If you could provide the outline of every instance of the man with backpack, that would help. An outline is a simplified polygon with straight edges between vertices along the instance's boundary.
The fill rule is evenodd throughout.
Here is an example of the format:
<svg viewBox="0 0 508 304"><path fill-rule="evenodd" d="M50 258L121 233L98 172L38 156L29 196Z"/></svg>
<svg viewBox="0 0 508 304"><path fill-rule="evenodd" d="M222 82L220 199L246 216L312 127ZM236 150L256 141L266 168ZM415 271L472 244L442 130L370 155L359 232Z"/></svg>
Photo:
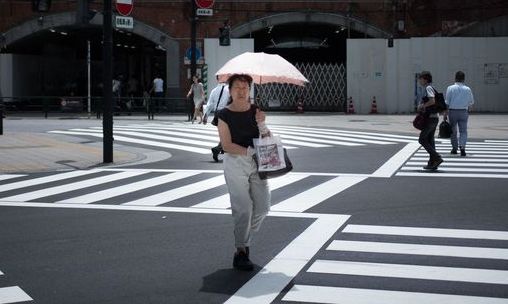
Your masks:
<svg viewBox="0 0 508 304"><path fill-rule="evenodd" d="M460 147L460 155L465 158L466 154L467 131L468 115L469 117L468 111L474 103L474 100L472 92L470 88L464 84L465 78L464 72L458 71L455 75L455 83L447 88L445 101L448 106L448 113L445 114L445 118L448 116L452 129L451 141L452 147L451 154L457 154ZM457 137L457 124L460 135L459 140Z"/></svg>
<svg viewBox="0 0 508 304"><path fill-rule="evenodd" d="M437 152L435 146L435 132L439 121L439 117L438 113L446 110L446 106L442 109L444 101L441 94L438 95L437 91L432 86L432 77L431 73L427 71L424 71L420 73L418 80L421 86L425 88L424 92L425 92L421 102L418 106L418 111L424 113L425 117L425 122L419 136L419 143L422 145L429 155L429 160L427 165L423 167L426 170L436 170L443 161L442 157Z"/></svg>
<svg viewBox="0 0 508 304"><path fill-rule="evenodd" d="M228 85L225 83L219 83L210 93L209 97L204 114L203 123L206 125L208 118L212 111L216 113L212 122L213 125L217 126L217 122L215 117L217 116L217 112L227 106L227 104L230 98ZM220 142L217 146L212 148L212 157L215 162L219 162L218 155L224 153Z"/></svg>

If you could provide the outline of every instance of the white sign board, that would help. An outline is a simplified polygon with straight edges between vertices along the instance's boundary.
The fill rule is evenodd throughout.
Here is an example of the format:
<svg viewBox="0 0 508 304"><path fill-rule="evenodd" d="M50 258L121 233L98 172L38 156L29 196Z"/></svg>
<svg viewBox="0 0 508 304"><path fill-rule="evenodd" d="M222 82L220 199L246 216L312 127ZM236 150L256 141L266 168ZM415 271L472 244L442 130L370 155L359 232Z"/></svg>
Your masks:
<svg viewBox="0 0 508 304"><path fill-rule="evenodd" d="M134 22L132 17L116 16L115 17L115 26L116 28L133 29Z"/></svg>
<svg viewBox="0 0 508 304"><path fill-rule="evenodd" d="M200 16L213 16L213 9L208 9L198 8L196 12L197 15Z"/></svg>

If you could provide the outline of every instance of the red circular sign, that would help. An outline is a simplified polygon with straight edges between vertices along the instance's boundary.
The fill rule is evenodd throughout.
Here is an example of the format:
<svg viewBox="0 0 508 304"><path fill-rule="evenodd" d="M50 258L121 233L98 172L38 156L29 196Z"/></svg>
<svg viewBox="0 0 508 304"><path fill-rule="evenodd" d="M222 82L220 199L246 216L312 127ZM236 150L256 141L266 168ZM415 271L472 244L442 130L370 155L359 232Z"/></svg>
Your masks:
<svg viewBox="0 0 508 304"><path fill-rule="evenodd" d="M212 7L215 1L216 0L195 0L196 3L198 7L204 9L208 9Z"/></svg>
<svg viewBox="0 0 508 304"><path fill-rule="evenodd" d="M119 14L123 15L124 16L129 16L131 13L133 9L133 0L116 0L115 3L116 8Z"/></svg>

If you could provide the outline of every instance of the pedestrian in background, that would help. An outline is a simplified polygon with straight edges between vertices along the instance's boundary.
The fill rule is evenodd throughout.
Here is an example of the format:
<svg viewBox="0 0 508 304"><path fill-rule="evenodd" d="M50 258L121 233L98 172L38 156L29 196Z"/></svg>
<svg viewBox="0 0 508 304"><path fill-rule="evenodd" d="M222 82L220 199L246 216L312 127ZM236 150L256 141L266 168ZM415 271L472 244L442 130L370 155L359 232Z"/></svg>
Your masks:
<svg viewBox="0 0 508 304"><path fill-rule="evenodd" d="M150 93L153 93L155 98L155 105L157 109L157 111L160 111L161 103L162 103L162 99L164 96L164 82L162 78L161 79L160 74L157 74L153 81L153 84Z"/></svg>
<svg viewBox="0 0 508 304"><path fill-rule="evenodd" d="M210 93L207 103L206 109L204 113L203 122L206 126L208 119L208 117L211 113L213 111L217 112L222 109L226 107L230 97L228 85L227 83L219 83ZM215 162L219 162L218 155L224 152L220 141L216 147L211 148L212 152L212 157ZM219 115L216 112L215 115Z"/></svg>
<svg viewBox="0 0 508 304"><path fill-rule="evenodd" d="M452 147L451 154L457 154L460 147L460 155L464 157L466 156L467 128L469 112L474 102L473 94L470 88L464 84L465 80L465 73L459 70L455 75L455 83L447 88L445 97L445 101L448 107L448 111L445 115L445 120L447 117L452 128L451 143ZM457 129L460 136L457 139Z"/></svg>
<svg viewBox="0 0 508 304"><path fill-rule="evenodd" d="M436 92L432 86L432 77L431 73L427 71L423 71L419 76L419 82L421 86L425 88L423 97L421 102L418 106L418 111L424 113L425 117L425 124L419 135L419 143L422 145L429 155L429 159L428 164L423 168L426 170L436 170L443 160L436 150L435 145L435 133L439 120L438 113L433 111L432 108L435 104L435 96Z"/></svg>
<svg viewBox="0 0 508 304"><path fill-rule="evenodd" d="M234 231L236 252L233 261L234 268L247 271L251 271L254 267L250 259L250 247L254 231L258 231L264 219L269 211L271 198L267 180L260 179L256 164L253 158L254 152L253 138L259 138L260 133L264 135L270 133L265 124L265 114L256 107L250 103L249 91L252 84L252 76L235 74L228 79L229 92L231 96L228 106L220 111L218 127L220 139L225 152L224 163L224 174L229 193L234 223Z"/></svg>
<svg viewBox="0 0 508 304"><path fill-rule="evenodd" d="M204 102L205 98L204 86L203 85L199 80L198 76L194 75L193 78L193 82L187 96L188 99L191 95L193 95L193 99L195 110L194 109L194 114L192 119L192 123L195 123L194 122L199 115L200 119L199 123L201 124L203 121L202 107Z"/></svg>

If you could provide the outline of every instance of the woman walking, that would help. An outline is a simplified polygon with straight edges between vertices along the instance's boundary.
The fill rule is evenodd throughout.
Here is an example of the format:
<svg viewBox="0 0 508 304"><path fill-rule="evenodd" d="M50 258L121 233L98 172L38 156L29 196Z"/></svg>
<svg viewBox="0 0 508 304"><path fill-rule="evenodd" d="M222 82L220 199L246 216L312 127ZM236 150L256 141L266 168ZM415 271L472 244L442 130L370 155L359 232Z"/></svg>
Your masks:
<svg viewBox="0 0 508 304"><path fill-rule="evenodd" d="M224 163L224 173L229 193L234 221L234 232L236 252L233 261L234 268L241 270L250 271L254 268L249 256L250 252L249 248L251 244L253 233L259 230L262 222L270 209L270 192L267 181L260 179L257 170L257 166L253 158L254 152L253 139L270 134L265 125L265 114L250 103L250 88L252 84L252 79L249 75L235 74L229 78L228 83L230 94L230 100L228 106L220 111L218 128L221 143L225 152Z"/></svg>
<svg viewBox="0 0 508 304"><path fill-rule="evenodd" d="M431 85L432 81L432 77L431 73L427 71L423 71L419 76L419 84L425 88L425 94L421 102L418 106L418 111L425 113L426 119L425 125L420 134L419 138L419 142L429 154L429 160L427 165L423 167L426 170L436 170L443 160L436 150L435 145L435 131L439 121L439 117L437 112L433 111L433 107L435 104L435 90Z"/></svg>
<svg viewBox="0 0 508 304"><path fill-rule="evenodd" d="M202 108L205 98L205 94L203 85L200 81L199 83L199 79L196 75L194 76L193 77L193 83L187 95L188 99L192 94L195 108L194 111L194 115L192 119L193 124L196 119L198 115L200 118L199 124L201 124L203 119Z"/></svg>

